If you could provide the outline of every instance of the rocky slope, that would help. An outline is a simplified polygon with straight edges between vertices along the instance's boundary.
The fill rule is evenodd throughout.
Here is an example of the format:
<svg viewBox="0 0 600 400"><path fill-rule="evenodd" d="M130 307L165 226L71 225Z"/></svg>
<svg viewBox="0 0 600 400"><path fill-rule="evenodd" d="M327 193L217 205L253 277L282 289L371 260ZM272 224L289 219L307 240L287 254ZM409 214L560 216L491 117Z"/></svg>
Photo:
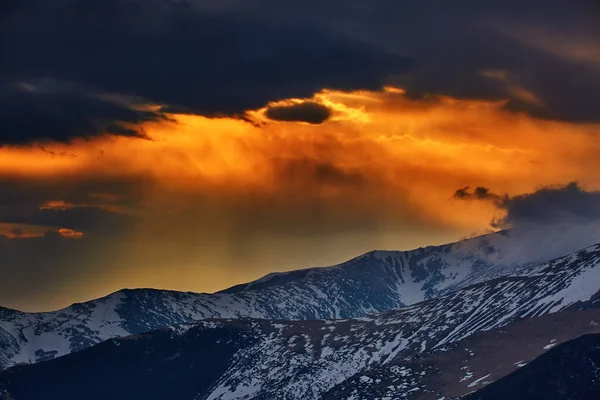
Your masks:
<svg viewBox="0 0 600 400"><path fill-rule="evenodd" d="M527 263L514 263L510 252L509 237L504 233L497 233L442 246L435 246L409 251L374 251L337 266L271 274L259 280L214 294L201 294L145 289L120 291L103 298L80 304L75 304L63 310L45 313L27 313L0 308L0 368L16 364L42 361L83 349L107 339L154 330L160 327L210 318L240 318L245 317L296 320L341 318L354 317L396 309L444 294L472 284L508 274L518 273Z"/></svg>
<svg viewBox="0 0 600 400"><path fill-rule="evenodd" d="M520 320L576 309L592 308L587 313L596 312L591 305L600 287L600 244L569 256L504 277L500 277L397 310L361 318L326 321L283 321L244 319L207 320L192 324L184 324L137 336L110 340L86 350L36 365L11 368L0 375L0 394L18 400L39 399L183 399L309 399L332 398L364 399L440 398L440 387L426 385L422 377L438 374L440 370L431 362L418 363L418 360L438 354L455 352L458 344L478 333L506 327ZM473 376L469 383L474 387L500 377Z"/></svg>
<svg viewBox="0 0 600 400"><path fill-rule="evenodd" d="M403 360L397 364L383 365L361 372L346 380L326 393L323 399L366 399L405 398L424 400L454 399L466 395L518 370L549 350L562 343L585 334L600 333L600 308L584 311L563 311L538 317L519 319L499 328L479 332L439 349L433 349ZM403 389L414 389L409 395L398 394ZM400 367L403 374L390 373Z"/></svg>
<svg viewBox="0 0 600 400"><path fill-rule="evenodd" d="M521 400L595 400L600 399L600 334L592 334L583 336L560 345L541 356L526 366L479 391L463 398L465 400L502 400L506 399Z"/></svg>

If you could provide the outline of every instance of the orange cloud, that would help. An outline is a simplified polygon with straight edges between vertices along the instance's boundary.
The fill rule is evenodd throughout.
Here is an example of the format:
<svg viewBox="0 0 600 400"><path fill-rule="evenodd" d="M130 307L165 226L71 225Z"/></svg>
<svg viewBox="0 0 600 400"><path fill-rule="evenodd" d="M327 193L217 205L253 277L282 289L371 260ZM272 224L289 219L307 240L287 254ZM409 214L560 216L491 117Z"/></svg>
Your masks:
<svg viewBox="0 0 600 400"><path fill-rule="evenodd" d="M266 108L247 112L254 124L238 119L213 119L191 115L171 115L173 121L149 122L142 126L150 140L108 136L39 148L0 148L0 176L17 176L21 179L69 180L126 179L140 183L137 208L129 210L142 218L122 250L130 268L112 271L131 286L155 286L161 282L169 282L170 287L194 290L215 290L274 270L336 262L373 248L407 248L453 240L476 231L485 231L497 211L491 204L458 202L451 198L457 188L482 185L498 193L519 194L544 185L577 181L591 189L600 189L600 125L546 121L504 110L504 101L461 100L439 96L417 101L406 96L403 90L389 87L379 92L362 91L349 93L325 90L308 99L293 99L269 105L300 103L309 100L331 109L331 117L319 125L269 120L265 115ZM90 195L106 208L119 206L120 193L90 189ZM70 207L59 195L42 207ZM81 237L82 232L59 232L65 237Z"/></svg>
<svg viewBox="0 0 600 400"><path fill-rule="evenodd" d="M50 232L55 232L68 239L78 239L83 237L84 233L67 228L58 228L58 229L46 226L28 224L0 223L0 235L6 236L10 238L39 238L43 237Z"/></svg>
<svg viewBox="0 0 600 400"><path fill-rule="evenodd" d="M70 239L78 239L82 238L84 234L81 232L76 231L68 228L59 228L57 232L64 237Z"/></svg>
<svg viewBox="0 0 600 400"><path fill-rule="evenodd" d="M419 101L407 98L400 89L388 88L382 92L363 92L347 93L326 91L316 94L312 101L329 107L333 113L332 119L318 126L289 122L268 122L263 109L249 112L249 117L264 124L256 126L234 119L213 119L188 115L171 115L176 122L146 123L143 128L151 139L105 138L52 146L52 153L33 148L0 148L1 174L69 176L88 173L99 175L144 175L152 178L158 185L182 192L222 191L231 195L241 191L256 195L285 196L301 189L300 198L329 198L337 196L369 197L361 193L366 185L382 199L393 202L395 196L424 199L414 203L424 214L439 214L434 219L451 219L454 224L467 226L473 223L470 213L461 213L466 221L462 223L446 213L454 206L444 201L456 187L481 183L509 193L515 193L550 183L577 180L594 184L598 178L590 166L598 166L597 156L600 150L593 135L598 131L598 126L544 121L502 110L503 102L471 101L440 97Z"/></svg>
<svg viewBox="0 0 600 400"><path fill-rule="evenodd" d="M73 204L68 203L63 200L51 200L43 203L39 208L42 209L54 209L63 210L74 207L73 206Z"/></svg>

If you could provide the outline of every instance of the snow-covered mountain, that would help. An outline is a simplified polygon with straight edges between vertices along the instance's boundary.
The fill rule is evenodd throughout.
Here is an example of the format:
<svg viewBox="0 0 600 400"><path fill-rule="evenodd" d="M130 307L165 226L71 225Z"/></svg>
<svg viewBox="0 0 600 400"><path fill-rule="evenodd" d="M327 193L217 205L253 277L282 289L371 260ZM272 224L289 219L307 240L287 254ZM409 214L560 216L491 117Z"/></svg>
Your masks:
<svg viewBox="0 0 600 400"><path fill-rule="evenodd" d="M506 325L490 330L480 331L439 348L431 349L400 361L381 365L361 371L333 388L324 395L323 399L396 399L400 398L437 400L441 398L455 399L480 389L506 376L527 365L549 350L580 335L600 332L600 308L583 311L563 311L538 317L518 319ZM394 373L398 368L402 368L402 374Z"/></svg>
<svg viewBox="0 0 600 400"><path fill-rule="evenodd" d="M438 399L444 397L441 386L426 386L422 380L434 366L430 356L455 352L459 343L465 343L478 334L500 329L507 331L513 323L555 313L584 315L597 318L596 301L600 286L600 244L571 255L470 286L401 309L359 318L338 320L284 321L253 319L219 319L179 325L140 335L110 340L89 349L36 365L14 367L0 374L0 394L17 400L46 399L198 399L359 399L388 398L397 399ZM488 383L501 376L471 377L465 369L466 380L474 387ZM582 333L597 331L597 320L579 322ZM549 349L555 342L548 340ZM520 360L510 360L516 365Z"/></svg>
<svg viewBox="0 0 600 400"><path fill-rule="evenodd" d="M59 311L43 313L27 313L0 308L0 368L20 363L38 362L80 350L110 338L145 332L165 326L211 318L265 318L287 320L306 320L356 317L400 308L503 275L516 273L528 263L504 262L508 259L512 260L510 236L503 232L441 246L433 246L410 251L373 251L342 264L330 267L304 269L290 272L270 274L256 281L213 294L202 294L146 289L119 291L103 298L71 306Z"/></svg>

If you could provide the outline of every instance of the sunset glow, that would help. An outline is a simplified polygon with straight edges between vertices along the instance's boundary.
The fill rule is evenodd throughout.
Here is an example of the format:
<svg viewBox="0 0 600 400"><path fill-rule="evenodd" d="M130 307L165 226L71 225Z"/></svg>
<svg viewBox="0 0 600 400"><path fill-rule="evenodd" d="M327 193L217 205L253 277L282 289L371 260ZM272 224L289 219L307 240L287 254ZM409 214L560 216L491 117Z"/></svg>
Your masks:
<svg viewBox="0 0 600 400"><path fill-rule="evenodd" d="M7 40L0 69L0 253L3 257L0 305L35 310L63 306L126 287L158 287L176 290L215 291L277 271L336 264L374 249L400 250L445 243L512 226L509 201L553 186L587 193L600 190L600 104L598 7L588 4L489 1L407 3L383 0L367 5L358 2L198 1L68 0L10 2L2 12L0 32Z"/></svg>
<svg viewBox="0 0 600 400"><path fill-rule="evenodd" d="M0 149L0 174L6 179L28 179L58 186L80 185L87 180L130 180L137 183L137 208L118 202L123 196L116 187L105 193L90 193L89 200L80 204L58 196L40 205L40 209L62 210L93 206L140 217L120 254L128 259L142 260L145 270L153 273L140 275L136 266L113 272L118 277L127 276L132 285L144 286L166 284L196 290L214 290L262 275L275 262L278 269L334 262L371 247L404 248L451 240L490 230L490 222L502 214L490 204L453 201L454 190L477 183L500 193L517 194L558 182L578 181L591 190L600 188L600 148L595 137L600 130L598 124L581 124L540 120L521 113L504 111L504 101L460 100L445 96L434 96L426 100L409 100L401 89L388 88L377 92L322 91L310 99L294 99L280 104L314 101L331 109L331 118L320 125L268 120L263 109L247 112L252 123L237 118L208 118L196 115L170 114L170 121L144 123L141 127L149 139L107 136L61 144ZM286 265L284 254L289 247L279 235L283 229L287 235L302 235L303 246L314 247L324 233L333 250L326 256L308 256ZM147 257L147 247L161 246L168 255L185 253L187 275L171 275L159 257ZM245 274L228 275L228 264L240 262L230 251L240 245L241 232L249 232L252 252L243 259L247 266ZM65 226L47 226L68 238L80 238L86 234ZM23 230L29 235L43 235L44 227ZM181 250L196 240L197 250ZM281 251L265 250L276 241ZM360 242L361 249L340 244ZM189 279L196 271L203 277L197 281ZM202 270L195 270L196 263L205 265Z"/></svg>

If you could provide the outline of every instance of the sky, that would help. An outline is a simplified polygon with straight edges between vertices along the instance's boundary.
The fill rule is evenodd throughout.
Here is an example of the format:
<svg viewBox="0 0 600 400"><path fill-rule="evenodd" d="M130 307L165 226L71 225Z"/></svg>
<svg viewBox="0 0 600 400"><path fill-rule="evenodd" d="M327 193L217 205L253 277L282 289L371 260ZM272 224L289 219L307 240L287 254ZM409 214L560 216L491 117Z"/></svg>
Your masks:
<svg viewBox="0 0 600 400"><path fill-rule="evenodd" d="M373 249L407 249L443 243L507 228L534 236L558 231L555 244L544 248L576 249L600 241L600 30L600 7L594 0L494 0L488 1L316 0L8 0L0 6L0 305L25 310L50 310L98 297L125 287L150 287L209 293L277 271L339 263Z"/></svg>

